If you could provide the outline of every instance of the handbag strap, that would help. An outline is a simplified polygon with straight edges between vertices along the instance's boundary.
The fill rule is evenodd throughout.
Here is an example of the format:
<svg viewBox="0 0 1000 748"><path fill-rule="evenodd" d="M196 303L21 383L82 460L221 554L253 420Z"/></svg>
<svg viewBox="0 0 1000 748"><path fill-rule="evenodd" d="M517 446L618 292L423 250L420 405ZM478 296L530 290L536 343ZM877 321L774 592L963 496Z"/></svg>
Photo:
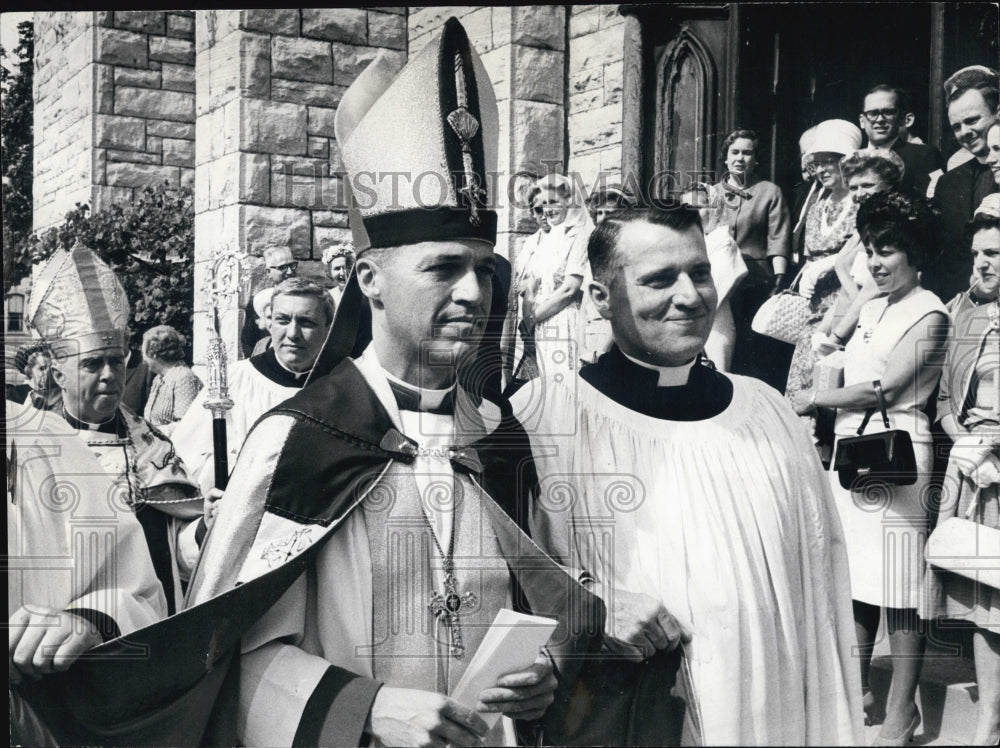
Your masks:
<svg viewBox="0 0 1000 748"><path fill-rule="evenodd" d="M786 291L791 291L795 289L805 269L806 264L804 261L799 271L794 278L791 283L787 286Z"/></svg>
<svg viewBox="0 0 1000 748"><path fill-rule="evenodd" d="M888 418L886 405L883 391L880 380L873 380L873 385L878 402L884 425L886 429L890 429L890 423Z"/></svg>
<svg viewBox="0 0 1000 748"><path fill-rule="evenodd" d="M858 436L862 435L871 418L877 410L880 410L884 425L887 430L891 428L887 413L886 405L880 380L873 380L873 385L878 402L878 409L873 408L867 410L861 424L856 432Z"/></svg>

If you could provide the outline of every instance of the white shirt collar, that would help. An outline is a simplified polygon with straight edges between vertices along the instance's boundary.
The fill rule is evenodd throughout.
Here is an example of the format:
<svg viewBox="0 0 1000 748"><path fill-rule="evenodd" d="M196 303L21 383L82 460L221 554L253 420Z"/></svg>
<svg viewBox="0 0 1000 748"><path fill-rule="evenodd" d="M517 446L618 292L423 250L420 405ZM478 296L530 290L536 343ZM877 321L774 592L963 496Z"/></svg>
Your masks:
<svg viewBox="0 0 1000 748"><path fill-rule="evenodd" d="M277 364L283 369L291 374L297 379L308 375L309 371L308 369L304 371L300 372L292 370L282 362L276 351L274 357Z"/></svg>
<svg viewBox="0 0 1000 748"><path fill-rule="evenodd" d="M687 384L691 371L697 360L697 356L687 363L675 367L661 366L644 362L633 357L622 351L622 354L630 361L641 367L658 372L658 386L662 387L675 386L682 386Z"/></svg>
<svg viewBox="0 0 1000 748"><path fill-rule="evenodd" d="M64 402L63 407L67 415L71 416L76 421L86 426L88 430L92 430L94 431L98 430L101 426L114 420L117 414L117 412L104 422L96 423L92 423L84 420L73 414L67 404Z"/></svg>
<svg viewBox="0 0 1000 748"><path fill-rule="evenodd" d="M898 136L890 142L877 145L872 143L869 139L869 145L872 149L877 150L892 150L894 145L899 140Z"/></svg>
<svg viewBox="0 0 1000 748"><path fill-rule="evenodd" d="M404 381L394 376L383 368L382 370L388 380L400 386L417 393L422 409L432 410L440 407L446 397L455 390L455 384L443 389L433 389L420 387Z"/></svg>

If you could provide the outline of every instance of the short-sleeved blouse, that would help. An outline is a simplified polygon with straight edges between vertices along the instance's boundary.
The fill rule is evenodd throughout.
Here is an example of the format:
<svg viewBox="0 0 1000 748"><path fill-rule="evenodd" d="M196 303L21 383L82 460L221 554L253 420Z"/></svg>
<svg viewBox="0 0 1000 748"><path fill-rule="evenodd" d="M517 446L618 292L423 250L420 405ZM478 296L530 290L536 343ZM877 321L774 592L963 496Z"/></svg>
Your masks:
<svg viewBox="0 0 1000 748"><path fill-rule="evenodd" d="M158 427L169 424L181 419L203 386L200 380L188 366L182 364L173 367L156 376L152 384L144 412L145 418Z"/></svg>

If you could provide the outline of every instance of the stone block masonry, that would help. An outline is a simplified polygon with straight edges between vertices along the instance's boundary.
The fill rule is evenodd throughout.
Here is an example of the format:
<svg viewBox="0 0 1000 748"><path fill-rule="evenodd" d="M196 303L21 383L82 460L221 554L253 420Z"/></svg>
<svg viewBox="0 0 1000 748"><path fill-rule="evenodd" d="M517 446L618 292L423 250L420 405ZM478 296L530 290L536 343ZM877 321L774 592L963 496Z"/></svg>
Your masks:
<svg viewBox="0 0 1000 748"><path fill-rule="evenodd" d="M59 223L75 202L90 203L93 210L134 199L136 190L163 185L176 189L194 184L195 95L193 11L111 11L107 12L40 12L36 14L35 229L44 230Z"/></svg>
<svg viewBox="0 0 1000 748"><path fill-rule="evenodd" d="M570 58L569 66L567 126L569 138L568 170L579 173L582 184L590 189L600 182L621 181L621 155L623 108L622 101L625 18L617 13L617 6L582 5L572 6L568 25Z"/></svg>
<svg viewBox="0 0 1000 748"><path fill-rule="evenodd" d="M95 135L94 110L99 103L93 93L94 16L89 13L56 12L38 15L35 21L34 129L33 170L33 217L35 230L43 230L59 223L76 202L91 203L94 174L102 169L103 159L95 158L91 148ZM142 136L132 132L119 132L114 139L114 148L130 143L137 146ZM102 137L111 138L110 134L101 132ZM134 56L121 52L131 60Z"/></svg>
<svg viewBox="0 0 1000 748"><path fill-rule="evenodd" d="M327 246L350 243L342 166L333 128L336 109L346 88L383 49L400 66L406 61L406 9L318 8L197 11L193 22L198 86L193 97L197 138L193 150L183 149L171 133L162 133L163 166L195 164L196 258L205 263L219 247L235 250L244 258L247 291L224 313L238 316L263 277L261 253L268 247L285 246L300 261L299 274L332 284L319 260ZM194 358L202 363L208 332L195 325ZM208 316L208 301L195 292L196 320ZM161 59L161 90L173 76ZM236 351L235 341L226 341L229 351ZM170 94L184 90L171 86Z"/></svg>
<svg viewBox="0 0 1000 748"><path fill-rule="evenodd" d="M497 250L511 259L533 226L517 192L531 180L523 179L507 190L515 174L578 171L586 187L603 172L608 179L617 177L621 158L624 21L615 6L517 5L161 11L39 12L36 17L35 221L40 230L58 223L75 202L91 202L95 210L134 198L136 190L165 182L172 190L190 186L195 192L197 275L202 276L214 252L225 247L244 256L247 280L260 278L261 253L267 246L286 245L300 261L301 275L325 280L320 258L327 247L349 242L343 166L332 123L345 90L380 52L400 66L428 42L450 15L461 19L495 86L500 126L496 204L500 219ZM248 298L239 298L223 316L229 350L235 355L240 310ZM208 332L195 324L195 362L202 362ZM196 319L207 319L208 302L196 292Z"/></svg>

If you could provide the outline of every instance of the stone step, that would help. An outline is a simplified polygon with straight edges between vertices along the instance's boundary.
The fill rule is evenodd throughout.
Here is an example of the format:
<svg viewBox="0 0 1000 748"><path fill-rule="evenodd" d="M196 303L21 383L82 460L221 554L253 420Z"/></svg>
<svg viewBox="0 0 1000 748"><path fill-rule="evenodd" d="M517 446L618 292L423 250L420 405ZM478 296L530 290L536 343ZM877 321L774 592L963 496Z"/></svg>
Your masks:
<svg viewBox="0 0 1000 748"><path fill-rule="evenodd" d="M916 700L923 720L913 739L913 745L967 745L972 740L978 713L978 691L972 654L971 632L965 631L943 631L937 627L932 630L921 673ZM876 699L875 721L881 723L891 681L892 667L887 637L882 635L876 646L870 677L870 684ZM870 744L880 731L880 723L866 728L866 742Z"/></svg>

